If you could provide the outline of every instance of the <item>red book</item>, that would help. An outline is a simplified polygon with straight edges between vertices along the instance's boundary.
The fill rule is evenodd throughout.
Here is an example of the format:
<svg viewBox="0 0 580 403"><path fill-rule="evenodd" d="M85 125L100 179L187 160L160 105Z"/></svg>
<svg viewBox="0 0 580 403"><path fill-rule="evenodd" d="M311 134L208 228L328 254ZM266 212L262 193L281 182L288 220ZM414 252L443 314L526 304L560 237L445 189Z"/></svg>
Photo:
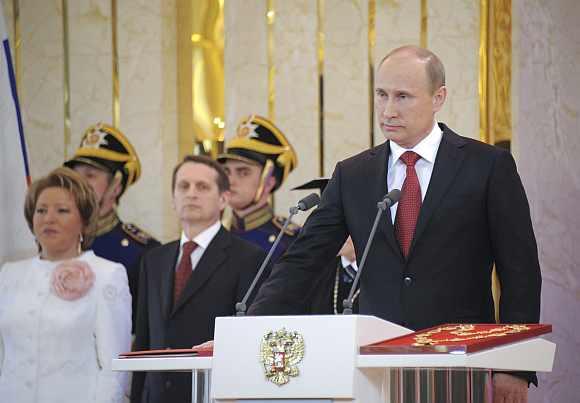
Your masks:
<svg viewBox="0 0 580 403"><path fill-rule="evenodd" d="M471 353L535 337L552 332L552 326L544 324L444 324L395 338L360 347L360 354L426 354Z"/></svg>
<svg viewBox="0 0 580 403"><path fill-rule="evenodd" d="M185 349L169 349L151 350L135 351L123 353L119 354L119 358L141 358L164 357L209 357L213 356L213 346L211 347L205 347Z"/></svg>

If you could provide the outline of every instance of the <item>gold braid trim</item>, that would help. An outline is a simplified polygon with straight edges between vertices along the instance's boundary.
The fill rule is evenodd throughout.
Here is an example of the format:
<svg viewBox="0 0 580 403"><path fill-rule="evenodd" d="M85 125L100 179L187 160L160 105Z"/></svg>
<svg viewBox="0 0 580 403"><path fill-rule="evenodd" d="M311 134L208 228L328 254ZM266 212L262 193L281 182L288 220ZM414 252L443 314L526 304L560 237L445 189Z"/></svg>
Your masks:
<svg viewBox="0 0 580 403"><path fill-rule="evenodd" d="M95 235L97 237L109 232L120 222L116 210L112 209L109 213L99 218L97 224L97 231Z"/></svg>

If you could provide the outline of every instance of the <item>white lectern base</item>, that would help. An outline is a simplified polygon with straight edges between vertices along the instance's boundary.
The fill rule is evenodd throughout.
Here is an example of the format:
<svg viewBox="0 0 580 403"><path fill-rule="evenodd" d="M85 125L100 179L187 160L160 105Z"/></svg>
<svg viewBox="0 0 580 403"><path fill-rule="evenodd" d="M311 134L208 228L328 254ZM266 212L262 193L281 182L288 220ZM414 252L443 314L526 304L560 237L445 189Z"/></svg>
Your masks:
<svg viewBox="0 0 580 403"><path fill-rule="evenodd" d="M530 339L470 354L358 355L360 346L411 333L410 330L371 316L288 316L221 318L216 319L214 358L175 357L118 359L113 361L113 369L123 371L193 371L193 401L197 403L215 402L222 403L390 403L454 402L487 403L491 401L491 369L535 371L551 371L555 353L555 344L539 338ZM298 371L287 383L279 386L266 378L264 365L261 361L261 345L266 333L283 329L301 334L304 341L304 356L297 364ZM274 369L276 364L266 364L267 368Z"/></svg>

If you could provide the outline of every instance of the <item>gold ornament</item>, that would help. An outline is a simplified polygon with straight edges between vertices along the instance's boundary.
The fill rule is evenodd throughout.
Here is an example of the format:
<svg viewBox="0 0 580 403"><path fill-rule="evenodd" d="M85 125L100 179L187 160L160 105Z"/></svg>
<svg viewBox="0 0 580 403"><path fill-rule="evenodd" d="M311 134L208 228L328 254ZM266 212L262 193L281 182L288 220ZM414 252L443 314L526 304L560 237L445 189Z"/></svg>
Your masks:
<svg viewBox="0 0 580 403"><path fill-rule="evenodd" d="M529 330L529 327L524 325L499 325L488 330L482 330L476 331L474 325L466 324L461 325L443 326L424 333L419 334L414 337L415 342L412 346L424 346L439 345L448 342L457 342L471 340L483 339L506 336L505 335L519 333L525 330ZM441 339L432 339L431 336L442 332L447 331L456 337Z"/></svg>
<svg viewBox="0 0 580 403"><path fill-rule="evenodd" d="M254 138L259 136L258 135L255 131L255 129L259 126L256 124L252 124L251 119L241 124L237 129L237 134L236 132L237 137L242 138L246 137L250 138Z"/></svg>
<svg viewBox="0 0 580 403"><path fill-rule="evenodd" d="M81 147L90 148L95 148L97 149L104 145L108 145L108 141L105 138L107 133L101 130L101 125L96 125L87 132L84 138L81 143Z"/></svg>
<svg viewBox="0 0 580 403"><path fill-rule="evenodd" d="M265 374L268 380L279 386L289 383L290 377L295 377L299 375L299 371L297 364L304 358L305 346L303 336L295 331L288 331L284 328L277 331L269 330L263 337L261 344L261 354L260 361L264 368Z"/></svg>

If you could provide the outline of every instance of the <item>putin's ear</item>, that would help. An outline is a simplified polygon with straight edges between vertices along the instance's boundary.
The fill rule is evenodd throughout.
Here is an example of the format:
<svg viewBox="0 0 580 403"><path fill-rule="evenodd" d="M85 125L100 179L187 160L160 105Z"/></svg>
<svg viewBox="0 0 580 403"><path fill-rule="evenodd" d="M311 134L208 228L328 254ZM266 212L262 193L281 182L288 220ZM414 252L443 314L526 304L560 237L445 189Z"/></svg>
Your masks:
<svg viewBox="0 0 580 403"><path fill-rule="evenodd" d="M438 112L443 106L445 102L447 94L447 91L446 86L440 86L435 92L433 96L433 106L434 112Z"/></svg>

